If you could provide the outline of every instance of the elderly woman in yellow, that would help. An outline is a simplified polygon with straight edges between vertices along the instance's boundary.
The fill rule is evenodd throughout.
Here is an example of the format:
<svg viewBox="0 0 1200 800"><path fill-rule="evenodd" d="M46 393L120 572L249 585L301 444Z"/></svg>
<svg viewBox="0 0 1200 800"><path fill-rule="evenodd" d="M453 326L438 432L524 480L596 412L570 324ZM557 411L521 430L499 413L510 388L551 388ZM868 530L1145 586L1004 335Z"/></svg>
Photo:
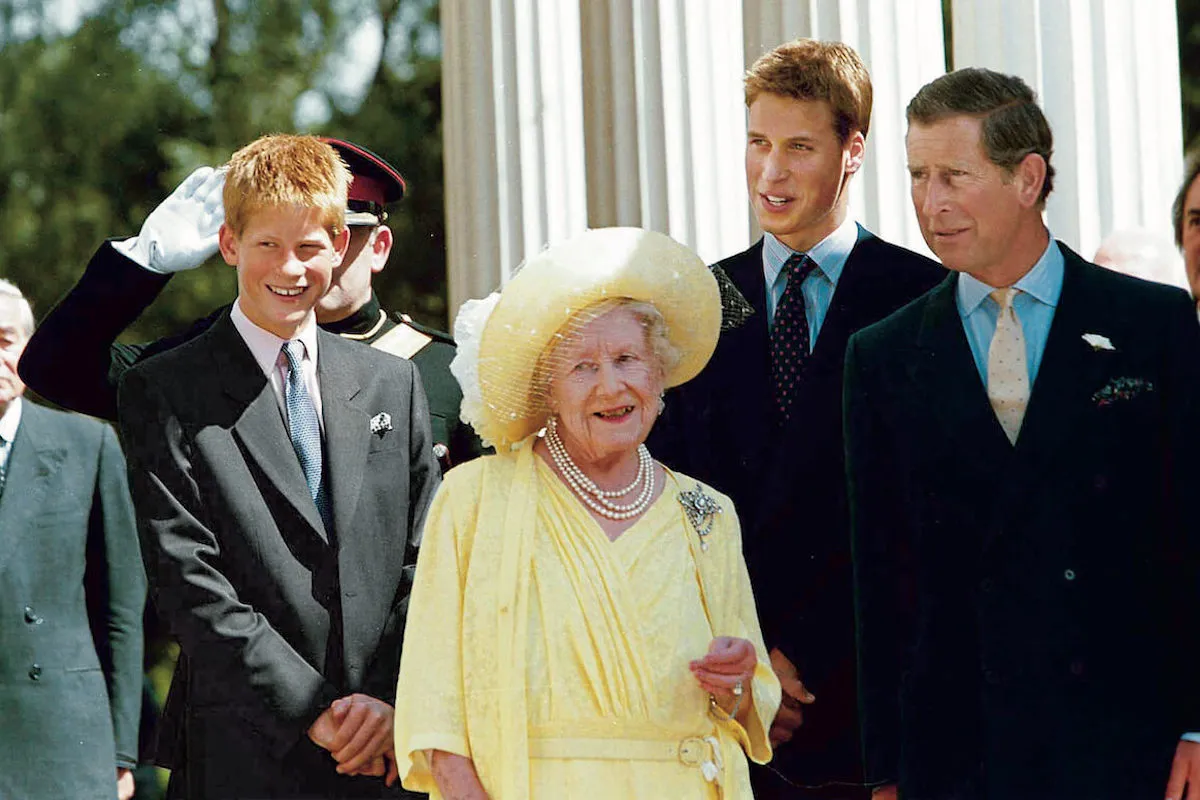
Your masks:
<svg viewBox="0 0 1200 800"><path fill-rule="evenodd" d="M698 374L714 350L722 314L716 281L698 257L663 234L619 228L591 231L530 258L498 296L465 305L455 325L460 351L452 368L464 388L463 415L498 452L449 471L428 515L411 599L398 684L395 727L397 765L405 787L445 798L750 798L746 759L769 760L768 730L781 692L764 650L733 508L726 497L655 462L643 444L661 409L661 392Z"/></svg>

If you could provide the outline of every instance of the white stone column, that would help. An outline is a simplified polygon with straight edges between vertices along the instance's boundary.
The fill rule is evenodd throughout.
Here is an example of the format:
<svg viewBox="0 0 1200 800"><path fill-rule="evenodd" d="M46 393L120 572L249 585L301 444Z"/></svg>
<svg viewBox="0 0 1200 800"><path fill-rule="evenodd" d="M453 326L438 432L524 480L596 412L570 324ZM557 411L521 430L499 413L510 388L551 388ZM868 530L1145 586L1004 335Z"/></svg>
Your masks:
<svg viewBox="0 0 1200 800"><path fill-rule="evenodd" d="M465 299L483 296L505 281L526 255L585 227L587 203L584 155L582 72L579 9L577 0L444 0L441 7L443 35L443 86L448 269L451 316Z"/></svg>
<svg viewBox="0 0 1200 800"><path fill-rule="evenodd" d="M1140 227L1170 234L1170 207L1182 170L1182 133L1177 31L1174 2L1167 0L1007 0L1000 4L954 0L952 15L955 67L982 66L1021 76L1034 88L1051 124L1056 144L1052 160L1057 172L1055 188L1047 203L1047 222L1053 234L1090 259L1103 237L1114 230Z"/></svg>
<svg viewBox="0 0 1200 800"><path fill-rule="evenodd" d="M696 249L708 261L732 252L748 238L742 158L744 134L740 84L743 65L740 6L725 0L591 0L583 4L584 74L590 226L637 225L663 231Z"/></svg>
<svg viewBox="0 0 1200 800"><path fill-rule="evenodd" d="M793 38L804 37L845 42L858 52L871 74L873 90L873 110L864 168L851 183L851 213L864 225L890 241L927 253L910 202L904 140L906 126L904 112L909 100L921 86L946 71L941 0L906 0L902 4L889 0L744 0L746 67L767 50Z"/></svg>

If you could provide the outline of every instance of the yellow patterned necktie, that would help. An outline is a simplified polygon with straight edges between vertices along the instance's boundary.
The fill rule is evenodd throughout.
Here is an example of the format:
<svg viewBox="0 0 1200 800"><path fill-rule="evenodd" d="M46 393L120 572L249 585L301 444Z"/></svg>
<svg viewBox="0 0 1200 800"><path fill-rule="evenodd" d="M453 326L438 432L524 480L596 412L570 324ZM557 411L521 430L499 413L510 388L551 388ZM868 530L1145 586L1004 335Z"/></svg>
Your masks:
<svg viewBox="0 0 1200 800"><path fill-rule="evenodd" d="M995 413L1010 442L1015 445L1020 430L1030 394L1029 370L1027 366L1026 345L1021 323L1012 303L1020 290L1010 287L991 291L990 295L1000 308L997 323L988 351L987 382L988 398Z"/></svg>

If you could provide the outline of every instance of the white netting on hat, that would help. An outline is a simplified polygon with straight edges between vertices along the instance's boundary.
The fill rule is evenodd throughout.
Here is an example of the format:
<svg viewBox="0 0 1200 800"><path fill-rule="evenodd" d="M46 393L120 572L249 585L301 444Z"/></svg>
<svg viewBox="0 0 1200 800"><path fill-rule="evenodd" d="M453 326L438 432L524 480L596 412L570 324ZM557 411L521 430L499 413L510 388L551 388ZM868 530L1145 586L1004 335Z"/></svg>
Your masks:
<svg viewBox="0 0 1200 800"><path fill-rule="evenodd" d="M679 385L699 372L713 351L722 318L720 297L715 279L696 254L662 234L627 227L592 230L530 258L498 295L465 304L454 324L459 350L451 368L464 390L462 416L488 444L504 449L539 429L548 417L547 391L562 363L555 356L591 322L628 302L645 335L642 342L648 364L663 371L664 386Z"/></svg>

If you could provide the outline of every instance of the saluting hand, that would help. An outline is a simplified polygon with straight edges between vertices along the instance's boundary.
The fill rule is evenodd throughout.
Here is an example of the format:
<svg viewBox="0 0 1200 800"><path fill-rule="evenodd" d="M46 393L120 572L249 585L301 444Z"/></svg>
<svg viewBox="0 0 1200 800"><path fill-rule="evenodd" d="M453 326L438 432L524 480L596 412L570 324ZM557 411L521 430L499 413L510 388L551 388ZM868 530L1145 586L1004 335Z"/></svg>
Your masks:
<svg viewBox="0 0 1200 800"><path fill-rule="evenodd" d="M224 221L223 192L225 171L205 166L195 170L147 217L138 235L113 245L122 253L143 267L155 272L167 274L194 268L216 253L218 246L218 231Z"/></svg>

